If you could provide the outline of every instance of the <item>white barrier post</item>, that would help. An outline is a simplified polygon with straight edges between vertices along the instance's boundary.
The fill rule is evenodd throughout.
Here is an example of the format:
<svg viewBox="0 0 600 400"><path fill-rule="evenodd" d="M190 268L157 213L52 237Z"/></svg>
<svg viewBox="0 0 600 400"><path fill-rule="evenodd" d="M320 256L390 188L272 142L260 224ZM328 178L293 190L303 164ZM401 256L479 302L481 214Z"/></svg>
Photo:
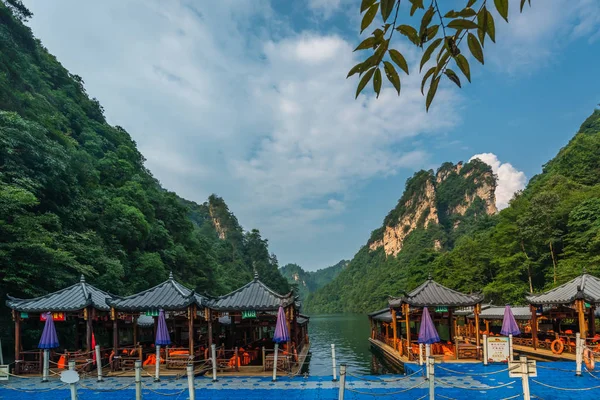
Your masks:
<svg viewBox="0 0 600 400"><path fill-rule="evenodd" d="M419 366L423 366L423 344L421 343L419 343Z"/></svg>
<svg viewBox="0 0 600 400"><path fill-rule="evenodd" d="M279 344L277 343L275 343L274 349L273 368L273 372L272 381L275 382L276 380L277 366L278 350Z"/></svg>
<svg viewBox="0 0 600 400"><path fill-rule="evenodd" d="M71 383L69 384L70 386L71 400L77 400L77 394L76 383ZM68 369L72 371L75 371L75 360L69 360L68 365Z"/></svg>
<svg viewBox="0 0 600 400"><path fill-rule="evenodd" d="M522 383L524 400L531 400L529 384L528 369L527 357L525 356L520 356L521 370Z"/></svg>
<svg viewBox="0 0 600 400"><path fill-rule="evenodd" d="M43 354L43 371L42 382L46 382L48 381L49 369L49 349L44 349Z"/></svg>
<svg viewBox="0 0 600 400"><path fill-rule="evenodd" d="M154 381L156 382L160 381L160 345L156 345L156 355L155 370L155 374Z"/></svg>
<svg viewBox="0 0 600 400"><path fill-rule="evenodd" d="M340 376L339 391L338 400L344 400L345 389L346 371L346 365L347 364L344 363L340 364Z"/></svg>
<svg viewBox="0 0 600 400"><path fill-rule="evenodd" d="M509 358L510 362L512 362L514 361L513 350L513 335L511 334L509 334Z"/></svg>
<svg viewBox="0 0 600 400"><path fill-rule="evenodd" d="M582 342L583 342L580 336L580 333L576 333L576 376L582 376L582 361L583 349L584 347Z"/></svg>
<svg viewBox="0 0 600 400"><path fill-rule="evenodd" d="M136 392L135 397L136 400L142 400L142 382L141 378L142 362L141 360L136 360L135 363L135 388Z"/></svg>
<svg viewBox="0 0 600 400"><path fill-rule="evenodd" d="M102 363L100 347L99 345L96 345L95 348L96 359L97 373L98 378L97 379L98 383L103 381L102 370Z"/></svg>
<svg viewBox="0 0 600 400"><path fill-rule="evenodd" d="M488 359L487 348L488 350L487 343L487 336L485 333L483 336L483 360L484 366L487 366L488 364Z"/></svg>
<svg viewBox="0 0 600 400"><path fill-rule="evenodd" d="M427 361L426 362L426 378L429 379L430 372L429 369L429 359L431 355L431 346L430 344L426 344L425 347L425 356Z"/></svg>
<svg viewBox="0 0 600 400"><path fill-rule="evenodd" d="M428 357L427 360L429 375L428 379L429 383L429 399L431 400L435 400L435 374L434 369L435 361L434 357Z"/></svg>
<svg viewBox="0 0 600 400"><path fill-rule="evenodd" d="M216 344L212 344L211 347L212 370L213 374L213 382L217 382L217 367L216 348Z"/></svg>
<svg viewBox="0 0 600 400"><path fill-rule="evenodd" d="M333 377L332 381L337 381L336 366L336 359L335 348L335 344L331 344L332 358L332 369Z"/></svg>
<svg viewBox="0 0 600 400"><path fill-rule="evenodd" d="M188 389L189 391L189 400L195 400L194 376L194 368L192 363L189 363L187 366Z"/></svg>

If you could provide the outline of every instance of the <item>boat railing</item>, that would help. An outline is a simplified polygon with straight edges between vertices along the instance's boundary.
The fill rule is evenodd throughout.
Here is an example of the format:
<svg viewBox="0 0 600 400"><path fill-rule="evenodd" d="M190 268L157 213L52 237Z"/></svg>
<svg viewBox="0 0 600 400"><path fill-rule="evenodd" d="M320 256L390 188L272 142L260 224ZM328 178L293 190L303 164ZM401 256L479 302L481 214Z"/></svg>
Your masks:
<svg viewBox="0 0 600 400"><path fill-rule="evenodd" d="M279 349L277 355L277 370L289 372L291 369L292 364L294 360L293 358L293 354L289 354L289 352L285 350ZM265 371L272 370L275 360L275 353L274 349L267 349L263 348L263 367Z"/></svg>

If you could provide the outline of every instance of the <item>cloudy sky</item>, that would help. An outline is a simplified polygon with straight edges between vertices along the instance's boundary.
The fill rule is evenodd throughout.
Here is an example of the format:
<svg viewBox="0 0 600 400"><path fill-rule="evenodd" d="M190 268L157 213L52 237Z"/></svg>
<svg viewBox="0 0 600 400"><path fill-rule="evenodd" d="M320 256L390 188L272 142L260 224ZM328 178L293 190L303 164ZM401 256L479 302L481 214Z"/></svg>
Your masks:
<svg viewBox="0 0 600 400"><path fill-rule="evenodd" d="M147 166L165 187L201 204L213 192L223 197L246 229L259 228L282 263L295 262L314 270L353 256L401 196L406 179L421 168L434 168L445 161L457 162L477 157L490 164L501 180L496 199L500 209L569 140L600 99L600 80L598 76L600 33L600 2L596 0L548 0L532 2L534 6L519 16L513 0L510 25L497 20L497 45L486 45L486 66L471 64L473 83L460 90L451 84L441 84L433 108L426 114L416 64L419 53L400 41L414 73L404 79L400 99L388 87L377 100L369 92L354 100L356 81L344 77L361 55L351 52L361 40L358 33L360 18L356 0L222 0L218 1L88 0L23 0L35 15L29 23L38 39L73 73L82 76L89 94L99 99L111 124L123 126L133 137L147 160Z"/></svg>

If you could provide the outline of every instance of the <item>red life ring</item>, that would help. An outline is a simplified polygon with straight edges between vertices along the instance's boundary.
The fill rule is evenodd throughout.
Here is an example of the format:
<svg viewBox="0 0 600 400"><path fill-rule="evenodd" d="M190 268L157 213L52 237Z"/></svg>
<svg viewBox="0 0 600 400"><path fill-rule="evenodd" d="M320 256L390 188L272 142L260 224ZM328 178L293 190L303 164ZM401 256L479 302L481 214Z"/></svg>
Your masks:
<svg viewBox="0 0 600 400"><path fill-rule="evenodd" d="M586 348L583 353L583 359L585 363L586 367L589 371L594 371L595 365L595 361L593 353L588 349Z"/></svg>
<svg viewBox="0 0 600 400"><path fill-rule="evenodd" d="M561 340L557 339L551 343L551 349L554 354L561 355L564 350L564 344Z"/></svg>

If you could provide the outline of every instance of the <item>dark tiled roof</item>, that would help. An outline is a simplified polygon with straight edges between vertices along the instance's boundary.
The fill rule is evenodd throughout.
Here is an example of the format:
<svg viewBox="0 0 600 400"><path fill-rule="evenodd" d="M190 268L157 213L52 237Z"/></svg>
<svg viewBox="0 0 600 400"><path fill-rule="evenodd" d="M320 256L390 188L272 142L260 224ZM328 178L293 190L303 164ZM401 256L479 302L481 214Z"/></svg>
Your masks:
<svg viewBox="0 0 600 400"><path fill-rule="evenodd" d="M491 306L482 310L480 314L480 319L503 319L505 307L497 306ZM510 307L516 320L530 320L532 315L529 307ZM474 318L474 315L472 313L467 317Z"/></svg>
<svg viewBox="0 0 600 400"><path fill-rule="evenodd" d="M399 307L401 304L406 303L414 307L439 306L459 307L470 306L480 303L483 299L481 295L476 294L468 295L448 288L434 281L430 277L427 281L412 291L404 296L395 298L390 298L389 303L390 307Z"/></svg>
<svg viewBox="0 0 600 400"><path fill-rule="evenodd" d="M392 318L391 316L391 312L389 308L384 308L386 309L379 310L369 314L367 315L374 320L377 320L387 322L391 322Z"/></svg>
<svg viewBox="0 0 600 400"><path fill-rule="evenodd" d="M113 307L117 310L126 311L143 311L161 309L169 311L182 310L194 303L202 307L208 304L207 299L174 280L172 273L171 273L168 280L152 288L130 296L116 299L109 301L109 305Z"/></svg>
<svg viewBox="0 0 600 400"><path fill-rule="evenodd" d="M580 276L564 284L542 294L526 296L529 303L535 305L566 304L571 304L577 299L582 299L589 303L600 304L600 279L591 275L585 273Z"/></svg>
<svg viewBox="0 0 600 400"><path fill-rule="evenodd" d="M280 305L285 307L295 302L295 298L291 292L286 295L281 295L270 289L255 276L254 280L240 288L228 294L221 296L211 303L210 308L220 311L257 310L266 311L278 309Z"/></svg>
<svg viewBox="0 0 600 400"><path fill-rule="evenodd" d="M92 306L99 310L108 311L110 308L107 303L107 299L112 298L112 295L86 283L82 274L80 281L76 284L56 292L39 297L30 299L20 299L8 296L9 299L6 303L8 307L14 310L23 312L74 311L81 310L88 306Z"/></svg>
<svg viewBox="0 0 600 400"><path fill-rule="evenodd" d="M310 317L307 316L302 314L299 314L297 319L297 323L301 325L308 323Z"/></svg>

